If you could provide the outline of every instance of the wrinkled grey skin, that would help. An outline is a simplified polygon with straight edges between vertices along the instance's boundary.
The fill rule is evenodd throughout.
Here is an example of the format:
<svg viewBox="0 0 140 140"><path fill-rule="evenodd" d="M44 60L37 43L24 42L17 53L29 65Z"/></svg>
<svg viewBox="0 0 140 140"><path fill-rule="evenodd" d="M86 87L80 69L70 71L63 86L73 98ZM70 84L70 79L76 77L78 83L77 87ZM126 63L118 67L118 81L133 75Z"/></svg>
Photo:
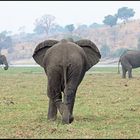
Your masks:
<svg viewBox="0 0 140 140"><path fill-rule="evenodd" d="M122 70L122 78L126 78L126 73L128 70L128 78L132 78L132 70L133 68L137 68L140 67L140 51L138 50L130 50L128 51L121 56L118 63L118 74L119 72L119 65L121 62Z"/></svg>
<svg viewBox="0 0 140 140"><path fill-rule="evenodd" d="M48 119L51 120L55 120L57 116L57 110L60 110L59 111L62 116L62 122L63 124L67 124L71 123L74 119L73 114L73 110L75 99L77 89L82 80L84 76L86 71L88 70L94 65L99 62L99 60L101 57L100 53L98 49L94 43L89 40L82 40L75 42L71 42L64 39L60 41L60 42L56 40L47 40L38 44L34 52L33 57L36 62L41 66L43 67L45 71L48 78L47 93L47 94L49 98ZM64 95L63 102L62 100L62 92Z"/></svg>
<svg viewBox="0 0 140 140"><path fill-rule="evenodd" d="M8 70L8 66L9 68L7 60L5 55L1 55L0 53L0 65L4 65L3 64L5 65L4 70Z"/></svg>

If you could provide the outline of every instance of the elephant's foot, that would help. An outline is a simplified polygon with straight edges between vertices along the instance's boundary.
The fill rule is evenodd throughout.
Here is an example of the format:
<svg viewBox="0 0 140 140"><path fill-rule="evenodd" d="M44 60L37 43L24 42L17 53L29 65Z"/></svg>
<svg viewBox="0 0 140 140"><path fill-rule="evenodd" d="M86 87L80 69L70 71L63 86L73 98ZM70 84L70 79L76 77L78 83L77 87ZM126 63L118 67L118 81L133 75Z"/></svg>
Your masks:
<svg viewBox="0 0 140 140"><path fill-rule="evenodd" d="M55 121L57 118L57 116L53 116L52 118L52 116L48 116L48 118L47 119L51 121Z"/></svg>
<svg viewBox="0 0 140 140"><path fill-rule="evenodd" d="M62 124L69 124L73 122L74 121L74 117L66 117L68 118L63 118L62 120Z"/></svg>
<svg viewBox="0 0 140 140"><path fill-rule="evenodd" d="M62 120L62 124L69 124L73 122L74 118L70 113L70 112L67 105L64 105L63 109Z"/></svg>
<svg viewBox="0 0 140 140"><path fill-rule="evenodd" d="M123 79L126 79L126 77L122 76Z"/></svg>
<svg viewBox="0 0 140 140"><path fill-rule="evenodd" d="M74 121L74 117L72 115L69 120L69 123L72 123Z"/></svg>
<svg viewBox="0 0 140 140"><path fill-rule="evenodd" d="M8 70L8 67L4 67L4 70Z"/></svg>
<svg viewBox="0 0 140 140"><path fill-rule="evenodd" d="M70 114L69 110L68 112L68 107L65 105L63 105L63 109L62 120L62 124L69 124Z"/></svg>
<svg viewBox="0 0 140 140"><path fill-rule="evenodd" d="M49 110L48 113L47 119L53 121L55 121L57 118L57 110L55 109L51 110Z"/></svg>

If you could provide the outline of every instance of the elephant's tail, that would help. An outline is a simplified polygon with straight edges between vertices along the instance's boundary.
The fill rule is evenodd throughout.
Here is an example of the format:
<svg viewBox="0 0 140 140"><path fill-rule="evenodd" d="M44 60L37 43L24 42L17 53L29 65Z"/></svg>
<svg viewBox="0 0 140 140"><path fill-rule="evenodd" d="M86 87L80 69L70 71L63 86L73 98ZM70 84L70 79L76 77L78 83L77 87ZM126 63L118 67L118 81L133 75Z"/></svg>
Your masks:
<svg viewBox="0 0 140 140"><path fill-rule="evenodd" d="M65 86L64 94L66 90L67 80L67 67L65 66L63 70L64 74L64 88Z"/></svg>
<svg viewBox="0 0 140 140"><path fill-rule="evenodd" d="M126 49L121 55L118 62L118 74L120 74L119 66L121 61L121 57L127 52L130 50Z"/></svg>
<svg viewBox="0 0 140 140"><path fill-rule="evenodd" d="M118 65L118 74L120 74L119 66L120 64L120 60L119 58Z"/></svg>

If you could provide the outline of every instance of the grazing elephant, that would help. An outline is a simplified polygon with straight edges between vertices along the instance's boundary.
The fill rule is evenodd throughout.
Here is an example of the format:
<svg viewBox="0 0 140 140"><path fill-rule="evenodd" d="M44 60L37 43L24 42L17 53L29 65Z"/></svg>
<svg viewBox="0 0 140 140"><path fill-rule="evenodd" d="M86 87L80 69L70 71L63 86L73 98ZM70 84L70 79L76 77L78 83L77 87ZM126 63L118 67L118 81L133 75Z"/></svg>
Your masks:
<svg viewBox="0 0 140 140"><path fill-rule="evenodd" d="M61 41L53 40L47 40L37 45L34 51L33 56L34 60L41 66L43 67L48 78L47 93L47 94L49 98L48 119L51 120L55 120L57 116L57 110L60 110L59 111L62 116L62 122L63 124L67 124L71 123L74 119L73 114L73 110L75 99L77 89L84 76L86 71L87 71L94 65L99 62L101 55L98 49L94 43L89 40L85 39L74 42L66 40L67 39L62 39ZM62 103L62 101L62 93L64 93L64 98Z"/></svg>
<svg viewBox="0 0 140 140"><path fill-rule="evenodd" d="M121 55L118 63L118 74L119 72L119 65L121 62L122 68L122 78L126 78L126 73L128 70L128 78L132 78L132 70L133 68L137 68L140 67L140 51L138 50L128 50L128 51Z"/></svg>
<svg viewBox="0 0 140 140"><path fill-rule="evenodd" d="M0 53L0 65L4 64L5 65L4 69L7 70L9 66L8 65L7 59L6 59L5 55L1 55Z"/></svg>

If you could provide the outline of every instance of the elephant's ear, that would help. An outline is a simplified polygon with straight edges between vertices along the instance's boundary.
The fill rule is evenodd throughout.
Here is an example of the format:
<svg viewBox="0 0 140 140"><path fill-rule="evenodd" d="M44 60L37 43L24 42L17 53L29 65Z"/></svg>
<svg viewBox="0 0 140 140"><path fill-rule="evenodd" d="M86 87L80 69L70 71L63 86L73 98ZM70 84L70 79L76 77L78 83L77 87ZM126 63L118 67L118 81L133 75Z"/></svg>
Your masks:
<svg viewBox="0 0 140 140"><path fill-rule="evenodd" d="M87 39L84 39L80 40L75 42L75 43L84 49L85 52L87 56L87 62L88 60L87 65L87 69L85 70L88 70L94 65L98 63L100 58L101 58L101 55L96 45L91 41Z"/></svg>
<svg viewBox="0 0 140 140"><path fill-rule="evenodd" d="M41 66L43 67L43 59L45 54L48 49L60 41L54 40L46 40L42 42L37 45L32 56L37 63Z"/></svg>

